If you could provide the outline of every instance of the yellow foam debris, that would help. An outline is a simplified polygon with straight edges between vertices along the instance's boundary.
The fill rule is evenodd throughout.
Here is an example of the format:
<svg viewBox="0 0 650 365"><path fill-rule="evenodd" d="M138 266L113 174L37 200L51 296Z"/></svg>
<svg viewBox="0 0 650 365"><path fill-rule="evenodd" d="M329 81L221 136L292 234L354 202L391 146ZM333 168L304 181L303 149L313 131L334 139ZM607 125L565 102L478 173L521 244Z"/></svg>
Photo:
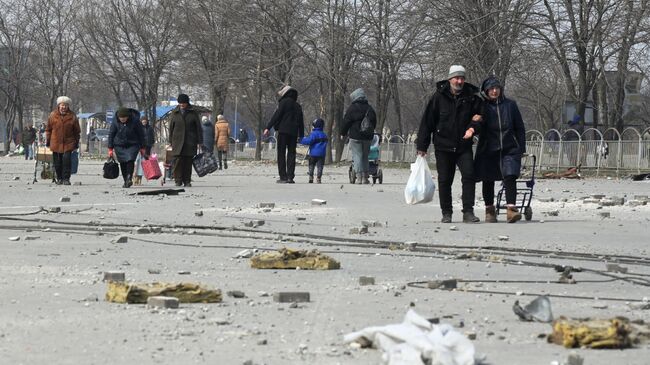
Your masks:
<svg viewBox="0 0 650 365"><path fill-rule="evenodd" d="M325 270L340 269L340 263L328 256L320 253L316 250L309 251L305 250L295 250L287 248L283 248L278 251L263 252L251 258L251 267L259 269L296 269L296 268L312 270Z"/></svg>
<svg viewBox="0 0 650 365"><path fill-rule="evenodd" d="M137 283L109 282L105 299L110 302L137 304L145 304L149 296L164 296L175 297L182 303L217 303L222 301L222 295L220 290L208 289L198 284L190 283L179 283L175 284L169 283Z"/></svg>

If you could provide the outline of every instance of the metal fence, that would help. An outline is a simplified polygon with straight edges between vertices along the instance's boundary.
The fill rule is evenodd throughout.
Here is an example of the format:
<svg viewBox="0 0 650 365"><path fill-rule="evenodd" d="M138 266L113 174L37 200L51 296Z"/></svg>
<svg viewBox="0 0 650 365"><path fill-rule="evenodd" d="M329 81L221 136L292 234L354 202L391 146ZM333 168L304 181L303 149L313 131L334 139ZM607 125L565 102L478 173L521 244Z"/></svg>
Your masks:
<svg viewBox="0 0 650 365"><path fill-rule="evenodd" d="M639 173L650 169L650 128L641 131L629 127L621 133L612 128L602 132L592 128L581 133L572 129L561 132L554 129L544 132L529 130L526 134L527 153L537 155L537 168L541 170L553 170L557 172L580 165L584 169L593 169L598 174L603 170L627 171L635 171ZM385 162L411 162L415 161L416 149L411 137L407 140L399 136L384 136L380 148L380 159ZM252 143L236 143L230 145L228 159L255 159L255 148ZM276 160L275 140L272 136L267 142L262 143L261 156L262 160ZM88 151L91 155L107 155L106 142L96 141L89 146ZM347 161L352 159L346 143L342 155L342 160ZM430 162L435 163L435 155L431 153L427 156ZM307 149L303 148L298 151L299 156L306 154Z"/></svg>

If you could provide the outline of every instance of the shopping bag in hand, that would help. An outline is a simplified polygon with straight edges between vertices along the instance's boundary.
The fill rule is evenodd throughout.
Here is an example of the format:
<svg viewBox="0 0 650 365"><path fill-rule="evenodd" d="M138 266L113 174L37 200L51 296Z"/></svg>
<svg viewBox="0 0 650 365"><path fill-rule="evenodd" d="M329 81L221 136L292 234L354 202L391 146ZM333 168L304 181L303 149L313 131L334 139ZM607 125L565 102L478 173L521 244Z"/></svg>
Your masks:
<svg viewBox="0 0 650 365"><path fill-rule="evenodd" d="M141 162L144 175L147 180L155 180L161 177L162 173L160 169L156 155L150 155L149 159L143 160Z"/></svg>
<svg viewBox="0 0 650 365"><path fill-rule="evenodd" d="M426 160L423 156L418 156L415 163L411 164L411 173L404 191L406 204L413 204L426 203L433 200L435 189L435 184Z"/></svg>
<svg viewBox="0 0 650 365"><path fill-rule="evenodd" d="M119 165L115 160L113 157L109 157L109 159L104 163L103 170L103 177L107 179L115 179L119 177L120 173L119 169Z"/></svg>
<svg viewBox="0 0 650 365"><path fill-rule="evenodd" d="M217 170L218 168L218 162L214 154L210 153L200 153L193 157L193 166L198 176L202 177Z"/></svg>

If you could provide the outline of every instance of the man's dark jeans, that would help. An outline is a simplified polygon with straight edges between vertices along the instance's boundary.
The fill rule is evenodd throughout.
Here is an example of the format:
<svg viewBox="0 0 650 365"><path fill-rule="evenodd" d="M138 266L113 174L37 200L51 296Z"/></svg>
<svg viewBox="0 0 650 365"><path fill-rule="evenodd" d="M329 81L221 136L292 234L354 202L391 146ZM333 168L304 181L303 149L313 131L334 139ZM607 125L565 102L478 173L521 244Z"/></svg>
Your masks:
<svg viewBox="0 0 650 365"><path fill-rule="evenodd" d="M474 177L473 154L472 149L467 150L459 153L455 152L435 151L437 174L438 172L438 187L441 210L443 214L452 214L452 191L451 189L455 174L456 166L461 172L463 212L472 212L475 198L475 187L476 183Z"/></svg>
<svg viewBox="0 0 650 365"><path fill-rule="evenodd" d="M277 139L277 161L280 180L293 180L295 176L296 150L297 142L297 136L293 136L279 132Z"/></svg>

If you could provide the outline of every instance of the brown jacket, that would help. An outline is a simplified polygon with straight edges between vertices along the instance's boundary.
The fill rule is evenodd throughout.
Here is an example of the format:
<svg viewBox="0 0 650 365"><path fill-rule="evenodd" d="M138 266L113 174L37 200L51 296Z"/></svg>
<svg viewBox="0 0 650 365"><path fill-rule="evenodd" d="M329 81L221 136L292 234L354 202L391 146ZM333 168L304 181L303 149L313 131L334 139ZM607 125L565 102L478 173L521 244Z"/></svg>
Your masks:
<svg viewBox="0 0 650 365"><path fill-rule="evenodd" d="M218 120L215 126L215 142L217 146L217 151L228 151L229 145L229 139L231 131L229 125L228 121L224 119L220 119L222 120Z"/></svg>
<svg viewBox="0 0 650 365"><path fill-rule="evenodd" d="M78 148L80 139L80 126L75 112L69 111L62 116L56 109L50 113L46 128L46 142L49 146L52 152L61 153L73 151L74 149Z"/></svg>

